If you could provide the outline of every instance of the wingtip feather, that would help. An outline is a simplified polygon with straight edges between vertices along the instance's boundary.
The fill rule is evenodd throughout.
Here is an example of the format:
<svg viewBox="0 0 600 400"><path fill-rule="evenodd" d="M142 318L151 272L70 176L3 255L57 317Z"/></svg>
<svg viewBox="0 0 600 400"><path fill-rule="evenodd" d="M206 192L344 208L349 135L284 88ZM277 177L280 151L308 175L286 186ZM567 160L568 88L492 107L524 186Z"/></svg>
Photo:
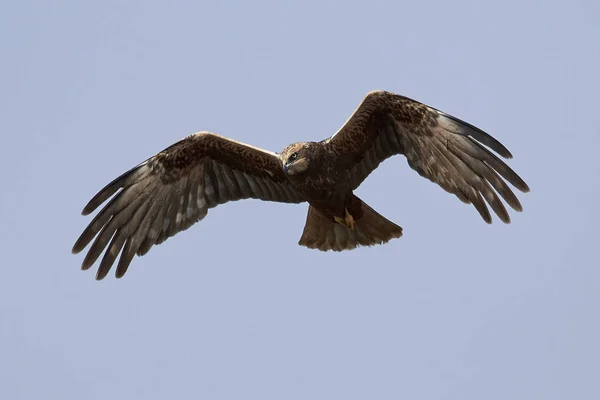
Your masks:
<svg viewBox="0 0 600 400"><path fill-rule="evenodd" d="M81 252L89 243L89 240L83 241L83 235L84 237L83 233L77 240L73 246L71 250L72 254L77 254Z"/></svg>
<svg viewBox="0 0 600 400"><path fill-rule="evenodd" d="M469 136L480 143L488 147L504 158L509 159L513 158L512 154L500 141L481 129L467 122L449 114L443 112L439 110L435 109L438 114L446 118L450 121L450 125L454 125L463 135Z"/></svg>

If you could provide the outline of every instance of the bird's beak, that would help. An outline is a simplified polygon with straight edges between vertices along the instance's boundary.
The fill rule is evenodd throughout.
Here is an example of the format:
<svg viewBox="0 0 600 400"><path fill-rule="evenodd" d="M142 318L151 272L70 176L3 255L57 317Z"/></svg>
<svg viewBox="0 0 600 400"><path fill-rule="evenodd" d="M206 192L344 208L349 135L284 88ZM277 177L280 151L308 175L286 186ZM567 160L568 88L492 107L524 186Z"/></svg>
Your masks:
<svg viewBox="0 0 600 400"><path fill-rule="evenodd" d="M285 163L283 166L283 169L285 173L287 173L289 169L290 165L289 163Z"/></svg>

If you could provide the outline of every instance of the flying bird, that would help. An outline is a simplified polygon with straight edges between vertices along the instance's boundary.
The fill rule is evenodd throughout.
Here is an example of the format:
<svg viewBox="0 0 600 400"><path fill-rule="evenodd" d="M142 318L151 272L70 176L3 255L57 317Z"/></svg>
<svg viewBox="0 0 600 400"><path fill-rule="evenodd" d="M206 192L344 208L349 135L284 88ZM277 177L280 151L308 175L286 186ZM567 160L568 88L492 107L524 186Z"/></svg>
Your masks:
<svg viewBox="0 0 600 400"><path fill-rule="evenodd" d="M118 279L125 274L134 256L144 256L152 247L185 230L206 216L209 209L228 202L248 198L287 203L309 203L307 218L299 245L314 249L339 251L385 243L402 235L402 228L379 214L353 193L379 164L393 155L404 155L412 169L468 204L472 204L487 223L493 222L486 201L502 222L509 223L510 217L498 194L513 210L522 211L521 204L506 182L523 192L529 192L527 184L491 151L505 158L513 157L505 146L488 134L470 124L427 105L394 93L380 90L369 92L344 125L332 136L319 142L300 142L289 145L280 153L271 152L209 132L199 132L182 139L121 175L97 193L83 209L82 214L87 216L110 198L108 202L89 224L75 243L72 253L79 253L95 238L82 264L83 271L89 269L106 249L95 278L100 280L106 277L120 252L115 274Z"/></svg>

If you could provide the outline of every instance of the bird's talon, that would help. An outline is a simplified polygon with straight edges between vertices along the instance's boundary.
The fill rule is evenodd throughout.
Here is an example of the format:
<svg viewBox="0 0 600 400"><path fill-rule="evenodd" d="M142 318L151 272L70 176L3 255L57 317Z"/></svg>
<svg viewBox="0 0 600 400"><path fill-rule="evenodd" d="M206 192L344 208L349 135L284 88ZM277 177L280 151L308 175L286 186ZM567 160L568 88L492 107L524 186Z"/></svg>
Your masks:
<svg viewBox="0 0 600 400"><path fill-rule="evenodd" d="M355 223L354 219L347 209L345 209L345 216L344 218L335 216L334 218L336 222L340 224L348 227L349 229L354 230L355 228Z"/></svg>

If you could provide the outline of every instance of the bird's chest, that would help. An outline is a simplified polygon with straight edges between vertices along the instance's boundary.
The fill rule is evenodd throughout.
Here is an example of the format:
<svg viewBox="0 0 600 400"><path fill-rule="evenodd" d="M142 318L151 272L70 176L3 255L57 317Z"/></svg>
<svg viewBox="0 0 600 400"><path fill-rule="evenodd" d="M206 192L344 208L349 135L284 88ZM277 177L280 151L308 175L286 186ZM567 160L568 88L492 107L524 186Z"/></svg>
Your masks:
<svg viewBox="0 0 600 400"><path fill-rule="evenodd" d="M352 189L347 175L342 173L335 168L325 168L304 176L300 179L297 179L294 183L298 190L302 192L310 204L328 214L334 215L343 214L344 209L352 195Z"/></svg>

